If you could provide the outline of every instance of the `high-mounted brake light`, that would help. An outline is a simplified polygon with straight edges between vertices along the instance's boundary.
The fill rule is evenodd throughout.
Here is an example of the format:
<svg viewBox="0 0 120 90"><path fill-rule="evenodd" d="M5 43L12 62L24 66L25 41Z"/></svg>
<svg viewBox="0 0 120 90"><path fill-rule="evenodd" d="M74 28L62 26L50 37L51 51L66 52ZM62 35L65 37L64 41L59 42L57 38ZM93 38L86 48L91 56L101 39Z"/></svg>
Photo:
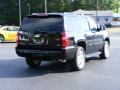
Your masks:
<svg viewBox="0 0 120 90"><path fill-rule="evenodd" d="M65 48L69 46L70 42L69 37L67 32L62 32L62 48Z"/></svg>
<svg viewBox="0 0 120 90"><path fill-rule="evenodd" d="M32 13L32 15L39 16L48 16L48 14L44 13Z"/></svg>

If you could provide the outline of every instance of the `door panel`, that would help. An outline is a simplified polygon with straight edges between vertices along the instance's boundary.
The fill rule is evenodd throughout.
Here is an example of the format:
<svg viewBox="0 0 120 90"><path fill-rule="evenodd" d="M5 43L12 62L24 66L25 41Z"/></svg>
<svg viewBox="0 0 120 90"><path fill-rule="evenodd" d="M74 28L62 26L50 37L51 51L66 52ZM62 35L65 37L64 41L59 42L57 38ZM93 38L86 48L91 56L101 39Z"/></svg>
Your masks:
<svg viewBox="0 0 120 90"><path fill-rule="evenodd" d="M7 40L8 41L16 41L16 38L17 32L18 31L14 30L14 27L8 27L7 29L6 27Z"/></svg>
<svg viewBox="0 0 120 90"><path fill-rule="evenodd" d="M86 46L87 44L86 49L87 47L86 51L87 49L86 53L89 54L93 52L94 50L93 51L94 47L93 48L94 40L93 42L94 38L94 35L91 31L89 32L88 32L85 34L84 35L86 39Z"/></svg>
<svg viewBox="0 0 120 90"><path fill-rule="evenodd" d="M97 31L94 35L94 46L95 52L98 51L102 48L103 48L104 40L103 35L98 32Z"/></svg>
<svg viewBox="0 0 120 90"><path fill-rule="evenodd" d="M17 32L15 31L8 31L8 37L10 41L15 41L16 40L16 36Z"/></svg>

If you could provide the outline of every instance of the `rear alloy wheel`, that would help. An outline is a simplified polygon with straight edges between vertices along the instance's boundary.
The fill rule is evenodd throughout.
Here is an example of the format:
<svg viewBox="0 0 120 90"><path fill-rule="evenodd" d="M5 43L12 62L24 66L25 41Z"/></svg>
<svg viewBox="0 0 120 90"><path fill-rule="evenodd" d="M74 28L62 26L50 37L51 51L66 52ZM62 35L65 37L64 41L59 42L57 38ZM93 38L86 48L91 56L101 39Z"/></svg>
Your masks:
<svg viewBox="0 0 120 90"><path fill-rule="evenodd" d="M78 71L84 68L85 64L85 60L86 60L85 56L85 52L83 48L84 47L80 47L80 45L77 49L76 54L74 60L74 62L75 70L79 70Z"/></svg>
<svg viewBox="0 0 120 90"><path fill-rule="evenodd" d="M110 53L109 48L109 43L110 42L106 41L105 42L101 55L100 53L100 58L103 59L107 59L108 58Z"/></svg>
<svg viewBox="0 0 120 90"><path fill-rule="evenodd" d="M33 58L29 57L30 58L26 57L26 62L29 67L34 68L38 68L41 63L42 62L38 59Z"/></svg>
<svg viewBox="0 0 120 90"><path fill-rule="evenodd" d="M2 41L3 43L5 39L4 39L3 35L0 35L0 44Z"/></svg>

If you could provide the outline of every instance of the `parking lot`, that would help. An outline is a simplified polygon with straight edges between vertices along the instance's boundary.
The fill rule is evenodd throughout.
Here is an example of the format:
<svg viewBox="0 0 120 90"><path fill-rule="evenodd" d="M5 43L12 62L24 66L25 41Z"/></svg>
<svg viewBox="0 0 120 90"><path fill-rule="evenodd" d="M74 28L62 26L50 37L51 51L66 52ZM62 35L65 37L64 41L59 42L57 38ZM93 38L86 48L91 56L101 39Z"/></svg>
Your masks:
<svg viewBox="0 0 120 90"><path fill-rule="evenodd" d="M87 59L89 60L86 64L85 68L81 71L69 71L69 72L64 70L64 65L60 63L54 62L55 63L47 62L43 62L39 69L30 69L26 64L24 58L18 57L15 52L15 43L0 43L0 90L120 90L120 84L119 86L120 80L120 69L119 71L120 65L120 33L113 33L115 34L110 34L111 40L111 50L110 58L107 60L100 60L99 57L94 57Z"/></svg>

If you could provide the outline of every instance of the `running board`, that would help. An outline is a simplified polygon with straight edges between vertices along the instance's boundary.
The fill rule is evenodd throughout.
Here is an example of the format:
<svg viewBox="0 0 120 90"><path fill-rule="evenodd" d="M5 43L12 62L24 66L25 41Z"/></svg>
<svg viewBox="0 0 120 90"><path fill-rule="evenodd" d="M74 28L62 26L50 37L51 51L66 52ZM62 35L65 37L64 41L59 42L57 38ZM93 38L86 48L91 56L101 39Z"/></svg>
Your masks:
<svg viewBox="0 0 120 90"><path fill-rule="evenodd" d="M86 58L88 58L99 55L102 53L100 52L95 52L97 53L88 54L87 53Z"/></svg>

